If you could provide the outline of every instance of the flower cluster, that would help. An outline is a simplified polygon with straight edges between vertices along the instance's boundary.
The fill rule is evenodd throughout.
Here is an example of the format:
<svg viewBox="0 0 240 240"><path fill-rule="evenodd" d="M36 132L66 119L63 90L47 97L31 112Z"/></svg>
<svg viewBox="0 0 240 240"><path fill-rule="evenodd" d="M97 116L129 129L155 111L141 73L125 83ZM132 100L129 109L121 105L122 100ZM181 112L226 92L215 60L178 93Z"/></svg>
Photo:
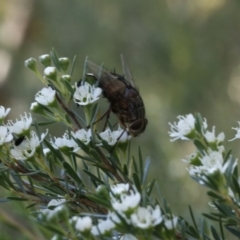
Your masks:
<svg viewBox="0 0 240 240"><path fill-rule="evenodd" d="M0 127L0 145L11 142L15 137L15 142L12 142L11 147L10 153L12 158L18 160L25 160L33 158L38 148L45 138L49 130L39 136L32 130L30 130L32 122L32 117L30 113L29 114L25 113L26 114L20 116L20 120L16 119L16 121L8 120L7 124ZM90 143L92 136L91 130L80 129L75 132L71 131L70 137L68 131L64 133L63 137L54 137L54 140L51 141L52 146L56 149L58 149L65 153L70 152L77 152L80 148L78 141L80 141L87 146ZM119 128L119 130L115 131L110 131L110 128L99 134L101 138L99 141L105 141L110 147L116 144L120 135L119 142L125 141L130 138L126 137L127 133ZM107 132L107 138L105 136ZM102 145L101 143L97 145Z"/></svg>
<svg viewBox="0 0 240 240"><path fill-rule="evenodd" d="M30 130L32 122L32 117L30 113L29 114L25 113L25 114L20 116L20 120L16 119L16 121L9 120L5 125L0 126L0 145L4 147L4 144L10 144L10 158L17 160L24 160L31 159L36 153L37 149L39 149L41 143L44 139L48 132L42 133L40 137L35 132ZM5 112L5 108L1 106L2 113L2 117L6 117L10 110L8 108ZM6 157L6 152L2 150L1 155L2 160L10 161Z"/></svg>
<svg viewBox="0 0 240 240"><path fill-rule="evenodd" d="M99 219L97 224L94 224L93 217L87 216L74 216L69 219L69 222L80 236L85 236L85 237L90 235L95 236L112 236L114 230L121 229L125 226L126 230L125 234L127 235L131 233L137 233L142 230L152 231L155 227L160 226L163 232L167 231L171 231L175 229L177 225L178 218L172 215L163 215L160 208L158 204L154 206L148 205L144 207L140 205L141 197L140 193L136 190L135 186L131 191L129 184L117 184L111 186L110 195L110 199L112 210L108 212L107 216L104 216ZM65 200L59 200L59 203L55 200L51 200L49 204L48 203L48 208L43 211L41 209L41 213L45 215L46 219L50 221L56 215L61 211ZM56 207L52 210L49 209L50 205ZM127 232L127 229L131 229L131 232Z"/></svg>
<svg viewBox="0 0 240 240"><path fill-rule="evenodd" d="M15 137L15 143L12 143L10 154L13 159L20 160L24 160L33 159L37 150L45 138L48 132L44 133L39 136L35 132L30 129L33 122L32 115L29 113L23 113L25 114L20 116L20 120L16 119L16 121L8 120L7 124L0 126L0 145L11 142ZM58 106L56 99L56 90L49 86L44 88L36 94L35 99L37 101L31 104L31 111L41 114L54 120L64 121L65 118ZM79 141L86 145L90 144L92 137L91 129L86 130L84 129L79 129L76 131L68 131L61 137L54 137L52 141L50 142L54 148L60 150L65 153L70 152L77 152L80 148L78 141ZM76 103L80 105L84 105L91 104L99 99L99 95L101 94L101 89L93 86L86 82L78 87L76 84L76 89L73 98ZM104 132L99 133L98 146L102 146L102 140L110 146L114 146L118 142L126 142L130 137L125 130L123 130L119 127L117 131L111 131L108 127ZM10 110L0 106L0 118L2 123ZM44 70L44 74L49 77L53 74L55 74L56 69L52 67L48 67ZM43 60L47 57L46 56L42 56Z"/></svg>
<svg viewBox="0 0 240 240"><path fill-rule="evenodd" d="M171 230L175 228L177 224L177 217L173 216L169 218L165 217L162 213L159 205L152 206L148 205L144 207L140 205L141 199L141 195L134 186L131 190L129 184L117 184L111 186L110 196L110 200L112 208L112 211L110 211L104 220L99 220L98 224L92 227L91 233L96 236L101 235L106 235L115 229L121 228L122 226L127 225L128 229L132 229L132 232L136 232L139 230L150 230L157 226L161 226L166 229ZM168 222L170 221L173 223L172 225Z"/></svg>
<svg viewBox="0 0 240 240"><path fill-rule="evenodd" d="M191 165L188 169L190 176L197 176L213 174L216 171L225 172L229 164L229 159L225 159L225 149L223 143L225 137L224 133L221 133L216 136L215 131L215 127L213 127L211 132L207 128L207 123L206 119L202 120L199 116L195 117L191 114L186 115L178 117L179 121L172 124L170 123L171 128L171 132L169 134L173 141L177 139L188 140L193 140L198 142L198 147L197 152L189 156L187 160L183 160Z"/></svg>
<svg viewBox="0 0 240 240"><path fill-rule="evenodd" d="M235 213L237 208L239 210L240 203L239 199L240 179L237 173L237 166L238 160L233 158L229 151L227 154L223 144L225 137L224 133L221 133L216 136L214 126L210 132L207 128L207 122L200 117L200 115L193 116L191 113L187 115L178 117L179 121L177 123L171 124L171 132L169 132L172 141L177 139L192 140L197 148L196 152L187 157L187 159L183 161L189 164L188 171L191 177L199 183L199 184L204 185L211 189L210 196L212 196L211 203L213 207L221 212L222 206L220 205L224 203L224 207L228 206ZM232 128L237 131L236 136L231 141L240 137L240 128Z"/></svg>
<svg viewBox="0 0 240 240"><path fill-rule="evenodd" d="M208 194L213 211L218 210L212 214L205 214L206 217L219 222L221 227L221 237L213 226L209 230L205 228L205 223L198 227L190 207L190 212L193 224L188 223L181 217L175 217L165 199L162 209L158 203L162 201L154 196L155 181L148 182L149 158L144 162L140 147L138 153L138 159L131 155L130 145L128 141L131 137L127 130L116 126L116 121L112 123L109 113L111 106L105 114L100 114L100 98L103 91L92 73L86 73L87 66L92 70L86 59L81 80L76 83L72 82L72 75L75 58L70 70L70 59L65 57L60 58L53 49L49 54L45 54L39 57L39 61L43 66L42 71L38 70L36 59L30 58L25 63L46 86L36 93L35 99L30 108L32 113L36 113L48 120L40 122L34 120L31 113L23 113L17 121L5 120L11 110L0 105L0 186L15 195L6 200L22 200L31 202L27 209L33 209L32 216L36 217L41 226L41 233L35 236L43 236L47 239L57 240L62 239L111 239L126 240L149 239L207 239L224 239L223 227L239 238L240 179L237 168L237 160L225 148L223 144L225 137L224 133L217 134L214 126L209 130L207 122L200 114L188 114L184 116L178 116L176 122L170 124L169 134L172 142L178 139L192 141L196 147L196 151L183 161L188 164L187 170L192 179L209 188ZM57 136L52 135L51 124L60 126ZM237 131L236 135L232 140L240 138L240 127L232 128ZM22 231L29 234L30 239L35 237L28 229ZM42 130L44 126L49 126L47 130ZM101 126L105 126L103 130L99 130ZM125 71L127 66L123 63Z"/></svg>
<svg viewBox="0 0 240 240"><path fill-rule="evenodd" d="M48 204L46 208L43 208L38 211L38 218L41 219L46 219L48 221L53 221L55 219L64 212L66 211L65 205L66 201L64 198L60 198L58 199L52 199Z"/></svg>
<svg viewBox="0 0 240 240"><path fill-rule="evenodd" d="M47 134L47 130L46 133L42 133L40 139L34 131L31 131L30 133L30 137L24 136L22 137L22 141L18 144L16 144L16 142L12 145L12 149L10 151L12 158L18 160L24 160L31 159L35 154L37 150L38 148L39 150L40 145L46 136Z"/></svg>

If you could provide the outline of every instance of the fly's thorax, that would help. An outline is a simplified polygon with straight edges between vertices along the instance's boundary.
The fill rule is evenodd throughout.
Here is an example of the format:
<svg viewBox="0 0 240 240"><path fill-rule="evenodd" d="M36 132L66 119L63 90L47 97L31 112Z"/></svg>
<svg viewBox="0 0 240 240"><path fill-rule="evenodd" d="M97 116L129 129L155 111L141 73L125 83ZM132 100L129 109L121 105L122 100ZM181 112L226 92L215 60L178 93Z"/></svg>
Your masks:
<svg viewBox="0 0 240 240"><path fill-rule="evenodd" d="M102 88L103 92L103 96L108 99L110 103L113 102L117 102L121 100L125 90L125 87L123 86L119 86L117 89L116 85L114 88L111 84L107 85L103 85L99 84L100 88Z"/></svg>
<svg viewBox="0 0 240 240"><path fill-rule="evenodd" d="M135 99L136 98L140 95L139 94L137 90L138 89L136 89L132 87L126 86L124 93L123 92L123 97L128 99L133 98Z"/></svg>

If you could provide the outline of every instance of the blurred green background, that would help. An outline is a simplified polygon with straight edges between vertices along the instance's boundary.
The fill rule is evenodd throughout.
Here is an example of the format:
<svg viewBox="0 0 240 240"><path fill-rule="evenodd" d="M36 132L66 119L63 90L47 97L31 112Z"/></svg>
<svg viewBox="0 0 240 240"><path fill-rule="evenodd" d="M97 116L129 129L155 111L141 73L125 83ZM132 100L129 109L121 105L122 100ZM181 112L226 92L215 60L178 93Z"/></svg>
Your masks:
<svg viewBox="0 0 240 240"><path fill-rule="evenodd" d="M10 118L14 119L25 111L29 111L30 103L34 101L34 94L43 87L33 74L24 67L24 60L47 53L54 47L60 56L72 57L77 54L77 61L73 78L77 81L81 78L84 60L87 55L93 61L99 64L103 62L108 69L115 69L121 73L121 67L120 54L123 53L130 67L136 83L144 100L149 123L145 132L133 140L136 150L138 145L142 146L144 157L150 156L152 163L148 180L155 178L159 181L161 196L166 198L171 205L174 213L188 216L188 207L189 203L199 213L208 206L208 200L204 196L205 190L191 180L186 169L186 165L180 161L195 150L190 142L178 142L170 143L168 135L169 127L168 122L176 121L176 117L183 114L199 112L207 118L210 129L215 125L217 133L224 131L226 135L226 147L234 149L233 153L236 157L240 155L239 142L227 142L236 134L231 128L237 126L237 122L240 118L239 106L240 102L240 13L240 0L151 0L147 1L137 0L106 1L106 0L71 1L47 0L36 1L28 0L0 0L1 4L0 15L0 104L12 108Z"/></svg>

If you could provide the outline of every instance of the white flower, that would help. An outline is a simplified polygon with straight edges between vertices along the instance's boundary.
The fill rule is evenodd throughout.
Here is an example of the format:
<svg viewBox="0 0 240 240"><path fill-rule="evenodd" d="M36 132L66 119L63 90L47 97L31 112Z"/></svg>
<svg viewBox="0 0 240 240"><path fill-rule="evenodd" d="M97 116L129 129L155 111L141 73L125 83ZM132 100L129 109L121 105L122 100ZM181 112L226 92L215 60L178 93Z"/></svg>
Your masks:
<svg viewBox="0 0 240 240"><path fill-rule="evenodd" d="M74 94L73 97L74 102L80 105L87 105L93 103L98 100L102 92L102 89L97 87L93 86L86 82L84 82L84 85L77 86L77 82L75 85L76 89Z"/></svg>
<svg viewBox="0 0 240 240"><path fill-rule="evenodd" d="M62 205L61 205L56 207L52 210L48 209L44 209L47 211L45 211L45 215L46 215L48 220L52 220L50 219L56 216L64 210L66 208Z"/></svg>
<svg viewBox="0 0 240 240"><path fill-rule="evenodd" d="M13 138L13 136L9 129L5 126L0 126L0 146L1 146L5 143L10 142Z"/></svg>
<svg viewBox="0 0 240 240"><path fill-rule="evenodd" d="M124 235L119 239L122 240L138 240L136 237L130 234L126 234Z"/></svg>
<svg viewBox="0 0 240 240"><path fill-rule="evenodd" d="M223 132L217 135L219 136L215 137L215 126L214 128L213 126L212 131L213 132L207 131L206 132L204 135L206 139L209 143L212 143L216 142L218 144L223 142L225 138L225 136Z"/></svg>
<svg viewBox="0 0 240 240"><path fill-rule="evenodd" d="M56 91L51 88L52 87L46 87L48 88L44 88L35 95L35 98L36 102L42 105L47 106L53 103L55 99L55 97Z"/></svg>
<svg viewBox="0 0 240 240"><path fill-rule="evenodd" d="M44 75L48 77L56 74L57 72L55 67L46 67L44 70Z"/></svg>
<svg viewBox="0 0 240 240"><path fill-rule="evenodd" d="M114 135L116 134L112 134L113 132L109 129L111 128L107 128L104 132L102 132L99 134L101 138L107 142L108 144L108 145L112 146L116 144L117 140L116 136Z"/></svg>
<svg viewBox="0 0 240 240"><path fill-rule="evenodd" d="M66 200L62 198L63 199L53 199L49 202L47 206L49 207L47 208L51 207L54 207L59 206L65 203L66 201Z"/></svg>
<svg viewBox="0 0 240 240"><path fill-rule="evenodd" d="M92 227L91 232L94 236L103 235L113 230L115 227L116 226L114 222L113 222L108 216L106 220L100 220L98 224L98 225Z"/></svg>
<svg viewBox="0 0 240 240"><path fill-rule="evenodd" d="M238 128L231 128L233 129L237 131L237 132L234 138L228 141L232 141L236 139L240 138L240 127L236 127ZM238 123L240 126L240 121Z"/></svg>
<svg viewBox="0 0 240 240"><path fill-rule="evenodd" d="M111 186L111 190L114 195L119 195L123 193L127 193L129 189L129 184L119 183L120 184L116 184Z"/></svg>
<svg viewBox="0 0 240 240"><path fill-rule="evenodd" d="M78 130L74 133L75 132L72 132L72 136L76 139L80 140L82 142L86 145L89 144L90 140L91 142L91 129L88 129L87 131L84 129L80 129Z"/></svg>
<svg viewBox="0 0 240 240"><path fill-rule="evenodd" d="M225 135L222 131L221 133L219 133L217 137L217 141L218 143L222 143L225 139Z"/></svg>
<svg viewBox="0 0 240 240"><path fill-rule="evenodd" d="M66 149L66 148L71 150L76 151L80 148L79 147L75 141L71 138L69 138L69 136L67 132L66 132L61 139L59 136L58 138L54 137L55 141L53 142L52 143L52 144L55 149L59 149L62 150Z"/></svg>
<svg viewBox="0 0 240 240"><path fill-rule="evenodd" d="M31 126L32 122L32 117L30 113L29 112L29 117L25 111L25 115L20 115L21 119L21 120L16 119L16 122L14 123L13 124L12 120L9 120L7 124L8 128L10 129L12 133L19 135L20 135L25 132L29 130Z"/></svg>
<svg viewBox="0 0 240 240"><path fill-rule="evenodd" d="M185 116L180 116L176 117L180 120L176 123L175 121L174 124L169 123L169 124L171 128L171 132L169 132L170 137L172 138L171 141L174 141L178 139L186 140L189 139L187 136L188 135L195 130L195 119L193 115L191 114L189 114Z"/></svg>
<svg viewBox="0 0 240 240"><path fill-rule="evenodd" d="M80 232L82 232L89 231L92 227L92 219L88 216L82 217L78 217L74 216L77 218L74 218L75 224L75 229Z"/></svg>
<svg viewBox="0 0 240 240"><path fill-rule="evenodd" d="M61 212L64 208L65 210L65 206L64 205L60 205L56 207L52 210L56 213Z"/></svg>
<svg viewBox="0 0 240 240"><path fill-rule="evenodd" d="M52 151L48 148L44 148L43 151L44 155L46 156Z"/></svg>
<svg viewBox="0 0 240 240"><path fill-rule="evenodd" d="M138 207L135 212L131 215L131 221L133 225L139 228L143 229L147 229L157 225L161 223L163 219L162 215L161 214L160 207L157 205L154 210L151 206L147 206L147 208L142 207Z"/></svg>
<svg viewBox="0 0 240 240"><path fill-rule="evenodd" d="M5 109L5 107L1 106L0 107L0 120L5 118L7 116L11 109L9 108Z"/></svg>
<svg viewBox="0 0 240 240"><path fill-rule="evenodd" d="M47 134L48 131L45 132L47 133L42 133L40 139L34 131L31 131L29 139L26 135L23 140L17 147L14 143L13 146L13 147L10 151L11 156L15 159L18 160L26 160L34 156L35 153L37 148L41 145L40 144L44 139Z"/></svg>
<svg viewBox="0 0 240 240"><path fill-rule="evenodd" d="M129 135L127 131L122 129L120 126L119 126L117 131L115 131L112 133L116 135L115 136L119 142L125 142L130 139L131 139L131 135Z"/></svg>
<svg viewBox="0 0 240 240"><path fill-rule="evenodd" d="M188 170L190 175L194 176L195 175L203 174L203 173L207 174L211 174L218 170L223 173L224 173L229 164L228 161L224 164L224 160L222 154L219 152L210 150L208 153L201 158L199 158L200 161L202 165L201 166L197 166L191 165L189 169Z"/></svg>
<svg viewBox="0 0 240 240"><path fill-rule="evenodd" d="M124 130L119 127L118 130L114 131L111 131L110 128L108 128L103 132L102 132L99 134L102 139L108 143L108 145L113 146L118 142L116 141L123 142L124 142L131 138L131 136Z"/></svg>
<svg viewBox="0 0 240 240"><path fill-rule="evenodd" d="M91 234L95 236L97 236L101 234L97 227L98 226L93 226L91 230Z"/></svg>
<svg viewBox="0 0 240 240"><path fill-rule="evenodd" d="M38 213L38 218L43 219L41 218L42 216L43 215L44 215L48 217L49 215L50 219L53 215L54 211L46 208L44 209L39 209L38 211L39 215Z"/></svg>
<svg viewBox="0 0 240 240"><path fill-rule="evenodd" d="M172 219L171 219L164 217L164 223L165 227L169 230L176 228L178 221L178 217L172 216Z"/></svg>
<svg viewBox="0 0 240 240"><path fill-rule="evenodd" d="M59 205L61 206L58 206L53 209L48 209L46 208L38 210L38 218L42 219L42 216L45 216L48 221L50 221L59 215L59 213L65 212L66 210L65 206L63 205Z"/></svg>
<svg viewBox="0 0 240 240"><path fill-rule="evenodd" d="M218 146L217 145L217 149L219 153L224 154L225 152L225 147L222 145Z"/></svg>
<svg viewBox="0 0 240 240"><path fill-rule="evenodd" d="M124 194L122 194L118 197L121 199L112 198L111 201L112 206L114 210L120 213L129 211L130 210L134 209L139 205L141 198L141 197L140 193L135 190L135 193L134 191L130 191L130 192L128 195Z"/></svg>
<svg viewBox="0 0 240 240"><path fill-rule="evenodd" d="M221 153L215 151L211 151L209 155L205 155L204 157L200 158L202 165L206 167L207 168L213 168L211 167L221 168L221 167L223 163L223 157Z"/></svg>

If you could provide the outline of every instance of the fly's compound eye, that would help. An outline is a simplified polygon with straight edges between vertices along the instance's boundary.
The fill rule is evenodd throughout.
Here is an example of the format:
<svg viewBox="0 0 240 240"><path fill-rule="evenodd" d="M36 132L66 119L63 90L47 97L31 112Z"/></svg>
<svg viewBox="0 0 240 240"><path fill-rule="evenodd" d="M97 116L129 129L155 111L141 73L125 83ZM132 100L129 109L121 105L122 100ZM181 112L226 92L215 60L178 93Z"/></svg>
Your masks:
<svg viewBox="0 0 240 240"><path fill-rule="evenodd" d="M141 128L143 124L143 119L139 119L135 121L130 125L131 130L137 130Z"/></svg>
<svg viewBox="0 0 240 240"><path fill-rule="evenodd" d="M148 122L148 120L146 119L139 119L135 121L130 125L130 128L133 130L137 130L141 129L144 130Z"/></svg>
<svg viewBox="0 0 240 240"><path fill-rule="evenodd" d="M139 119L135 121L131 124L130 123L129 129L130 133L134 136L137 136L138 135L145 130L146 126L148 122L148 120L144 118L145 119Z"/></svg>

